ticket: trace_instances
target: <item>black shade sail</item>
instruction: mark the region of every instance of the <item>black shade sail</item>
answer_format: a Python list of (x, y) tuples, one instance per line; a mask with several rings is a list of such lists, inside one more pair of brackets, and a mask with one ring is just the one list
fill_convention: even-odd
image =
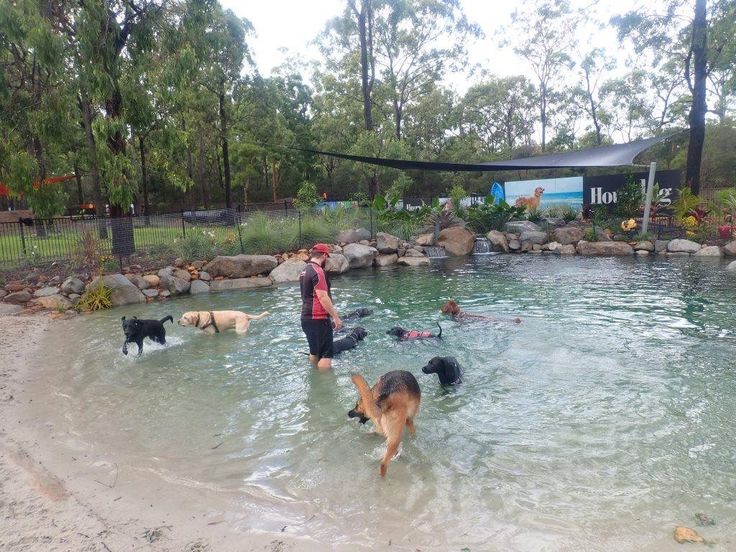
[(603, 167), (614, 167), (632, 165), (637, 156), (654, 145), (664, 141), (673, 136), (669, 134), (623, 144), (598, 147), (579, 151), (556, 153), (512, 160), (470, 164), (462, 163), (422, 161), (369, 157), (299, 148), (292, 148), (313, 153), (370, 164), (405, 170), (421, 170), (463, 172), (473, 172), (536, 169)]

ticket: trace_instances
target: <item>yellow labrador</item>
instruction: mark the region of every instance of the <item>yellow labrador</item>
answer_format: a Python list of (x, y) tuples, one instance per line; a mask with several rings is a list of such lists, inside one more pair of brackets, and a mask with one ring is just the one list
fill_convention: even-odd
[(214, 334), (229, 329), (234, 328), (237, 334), (246, 334), (251, 320), (258, 320), (270, 314), (267, 310), (259, 315), (252, 315), (239, 311), (190, 311), (184, 313), (178, 321), (179, 325), (199, 328), (207, 333)]

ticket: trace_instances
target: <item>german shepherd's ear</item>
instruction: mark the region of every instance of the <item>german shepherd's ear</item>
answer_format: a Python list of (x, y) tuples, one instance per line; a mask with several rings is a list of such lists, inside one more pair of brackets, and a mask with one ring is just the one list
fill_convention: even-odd
[(362, 406), (365, 410), (365, 414), (366, 416), (375, 420), (380, 418), (382, 414), (376, 403), (374, 402), (371, 390), (364, 378), (358, 374), (352, 374), (351, 379), (360, 394)]

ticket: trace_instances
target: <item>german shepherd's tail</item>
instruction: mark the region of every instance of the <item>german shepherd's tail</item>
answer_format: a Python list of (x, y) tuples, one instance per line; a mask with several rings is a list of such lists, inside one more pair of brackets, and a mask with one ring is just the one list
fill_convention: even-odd
[(167, 321), (169, 321), (173, 323), (173, 317), (170, 315), (168, 315), (166, 316), (159, 321), (162, 323), (162, 324)]
[(439, 330), (440, 330), (437, 336), (435, 337), (440, 338), (441, 338), (442, 334), (442, 328), (438, 321), (437, 323)]

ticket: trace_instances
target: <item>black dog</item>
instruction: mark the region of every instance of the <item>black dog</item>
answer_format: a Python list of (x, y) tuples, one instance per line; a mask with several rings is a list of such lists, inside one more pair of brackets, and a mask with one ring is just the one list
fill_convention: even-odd
[(411, 340), (431, 338), (441, 338), (442, 333), (442, 329), (439, 323), (436, 323), (441, 330), (436, 335), (427, 330), (408, 330), (404, 329), (399, 326), (395, 326), (386, 332), (388, 334), (399, 338), (399, 340)]
[(437, 356), (429, 360), (426, 366), (422, 367), (422, 372), (426, 374), (437, 374), (441, 385), (456, 385), (462, 383), (462, 379), (463, 371), (456, 359), (453, 357), (441, 357)]
[(367, 330), (359, 326), (352, 329), (347, 336), (333, 342), (333, 354), (336, 355), (344, 351), (355, 348), (359, 342), (363, 340), (367, 334)]
[(128, 343), (136, 343), (138, 346), (138, 357), (142, 354), (143, 339), (147, 337), (156, 342), (162, 344), (166, 344), (165, 335), (165, 330), (163, 324), (166, 320), (173, 322), (173, 318), (169, 315), (160, 320), (144, 319), (138, 319), (135, 317), (127, 321), (124, 315), (122, 318), (122, 324), (126, 340), (123, 345), (122, 351), (126, 356), (128, 353)]
[(373, 314), (373, 310), (368, 308), (359, 308), (342, 318), (342, 322), (348, 322), (356, 320)]

